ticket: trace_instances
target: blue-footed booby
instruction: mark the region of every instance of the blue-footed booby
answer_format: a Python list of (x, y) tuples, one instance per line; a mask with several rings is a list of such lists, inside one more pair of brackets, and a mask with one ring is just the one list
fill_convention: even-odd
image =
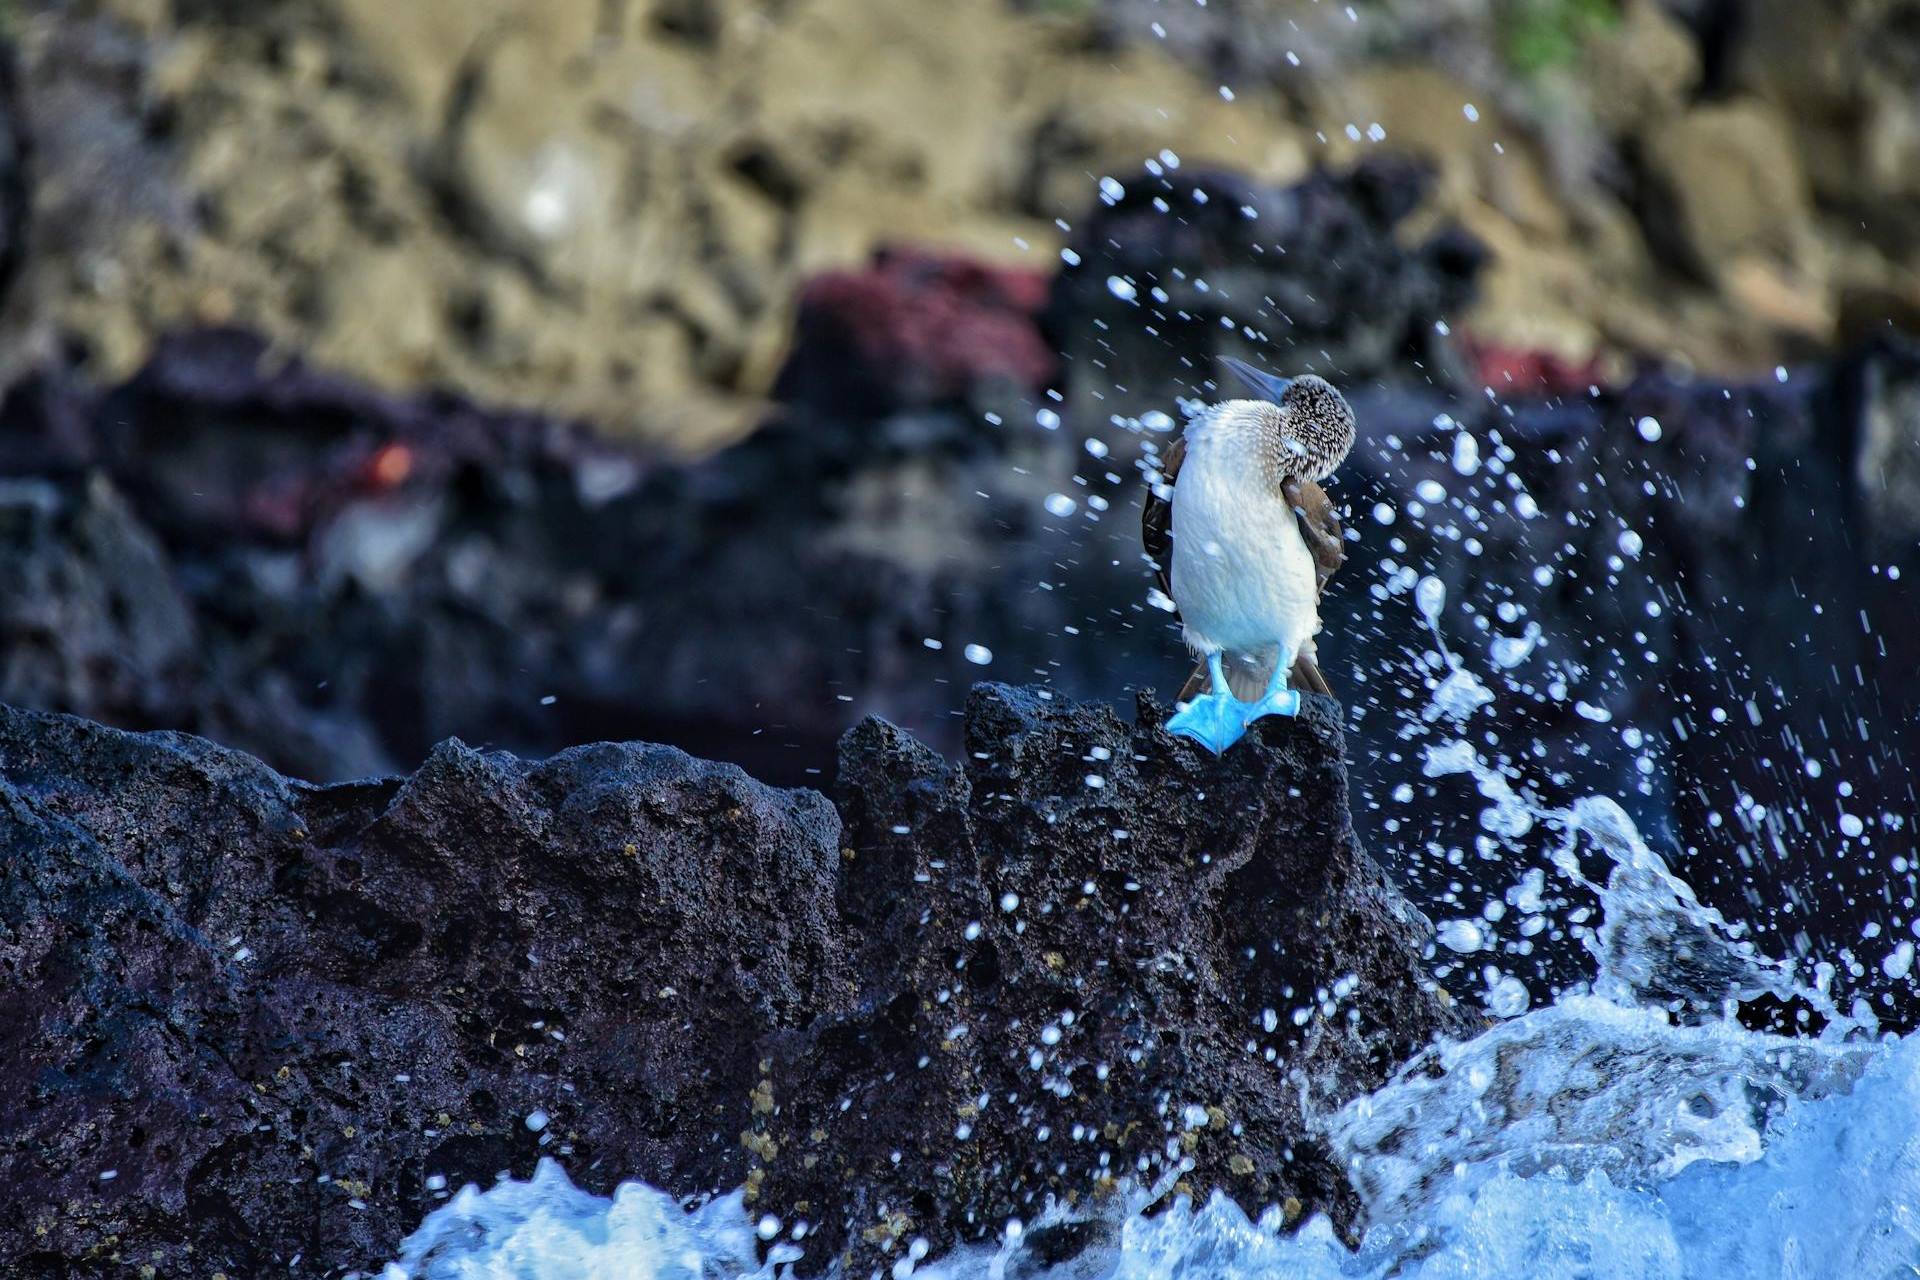
[(1330, 693), (1315, 661), (1314, 638), (1321, 625), (1317, 603), (1325, 585), (1344, 558), (1342, 528), (1320, 483), (1345, 459), (1355, 439), (1355, 416), (1341, 393), (1318, 376), (1273, 377), (1229, 356), (1222, 361), (1257, 397), (1208, 405), (1192, 416), (1181, 439), (1166, 451), (1143, 510), (1143, 542), (1181, 619), (1186, 641), (1201, 659), (1166, 727), (1222, 753), (1259, 717), (1297, 714), (1300, 688)]

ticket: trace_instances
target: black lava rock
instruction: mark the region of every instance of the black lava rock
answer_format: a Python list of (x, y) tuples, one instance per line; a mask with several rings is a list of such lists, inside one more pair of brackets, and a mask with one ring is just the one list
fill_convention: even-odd
[(1198, 1199), (1219, 1188), (1246, 1205), (1325, 1211), (1350, 1228), (1358, 1207), (1343, 1171), (1307, 1127), (1302, 1111), (1379, 1086), (1397, 1063), (1464, 1020), (1417, 964), (1427, 927), (1360, 850), (1347, 814), (1343, 742), (1333, 701), (1311, 697), (1298, 721), (1270, 721), (1220, 760), (1161, 729), (1163, 711), (1146, 696), (1133, 726), (1106, 710), (1065, 707), (1042, 691), (981, 684), (968, 703), (964, 763), (954, 768), (884, 722), (866, 721), (842, 743), (843, 916), (864, 947), (862, 995), (851, 1014), (782, 1038), (768, 1059), (751, 1135), (750, 1195), (789, 1219), (806, 1204), (814, 1250), (843, 1250), (854, 1276), (924, 1240), (933, 1248), (998, 1239), (1009, 1220), (1032, 1221), (1051, 1199), (1094, 1209), (1122, 1177), (1173, 1177)]
[(1189, 1186), (1353, 1214), (1344, 1179), (1300, 1122), (1302, 1090), (1317, 1104), (1371, 1085), (1456, 1017), (1419, 973), (1420, 922), (1363, 857), (1347, 820), (1341, 739), (1329, 705), (1265, 727), (1221, 760), (1166, 736), (1150, 703), (1137, 726), (1027, 690), (982, 685), (968, 709), (968, 764), (953, 769), (886, 724), (868, 721), (844, 742), (841, 812), (816, 792), (769, 789), (736, 769), (643, 743), (582, 746), (538, 764), (447, 742), (410, 778), (319, 787), (287, 780), (242, 754), (179, 733), (132, 734), (57, 715), (0, 709), (0, 1072), (19, 1086), (0, 1099), (0, 1270), (22, 1275), (83, 1276), (118, 1263), (251, 1276), (292, 1262), (315, 1274), (389, 1258), (442, 1192), (553, 1156), (595, 1191), (634, 1176), (689, 1196), (747, 1184), (758, 1209), (817, 1224), (807, 1263), (881, 1260), (917, 1235), (939, 1244), (978, 1237), (1053, 1190), (1096, 1192), (1103, 1175), (1190, 1154)]

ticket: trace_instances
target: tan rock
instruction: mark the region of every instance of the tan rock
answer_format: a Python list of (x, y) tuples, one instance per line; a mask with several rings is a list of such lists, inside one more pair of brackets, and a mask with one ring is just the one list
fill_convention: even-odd
[[(319, 327), (311, 351), (320, 363), (349, 368), (384, 367), (410, 383), (441, 373), (445, 363), (440, 353), (445, 340), (444, 299), (430, 266), (408, 250), (395, 248), (344, 256), (337, 270), (329, 273), (321, 304), (330, 315)], [(380, 318), (377, 324), (367, 322), (372, 315)]]
[(1654, 0), (1630, 0), (1623, 8), (1620, 24), (1594, 32), (1586, 41), (1583, 77), (1592, 88), (1588, 96), (1596, 118), (1603, 127), (1620, 134), (1651, 128), (1680, 112), (1701, 71), (1698, 47), (1693, 37), (1665, 7)]
[(479, 232), (503, 251), (521, 255), (553, 282), (576, 288), (607, 268), (627, 220), (620, 202), (629, 164), (628, 148), (596, 126), (582, 97), (553, 91), (566, 80), (567, 66), (546, 44), (515, 34), (502, 39), (477, 69), (471, 104), (452, 120), (444, 144), (444, 175)]
[(1579, 260), (1561, 247), (1545, 248), (1529, 241), (1509, 224), (1483, 224), (1491, 254), (1476, 301), (1464, 320), (1477, 339), (1520, 350), (1548, 352), (1575, 363), (1593, 358), (1601, 342), (1589, 313), (1594, 284)]
[[(1570, 221), (1536, 144), (1464, 82), (1444, 72), (1416, 64), (1395, 63), (1365, 69), (1320, 86), (1313, 113), (1338, 127), (1329, 131), (1328, 156), (1337, 164), (1351, 163), (1382, 145), (1419, 154), (1434, 165), (1436, 176), (1435, 204), (1456, 216), (1476, 201), (1490, 207), (1531, 236), (1557, 239), (1568, 235)], [(1356, 142), (1343, 131), (1349, 123), (1363, 135)], [(1381, 130), (1379, 142), (1367, 133), (1377, 124)], [(1471, 103), (1477, 118), (1469, 118), (1466, 109)]]
[(1049, 260), (1035, 255), (1057, 247), (1061, 236), (1052, 223), (1001, 215), (959, 210), (922, 195), (857, 189), (850, 187), (830, 189), (806, 205), (796, 225), (795, 265), (800, 276), (861, 265), (870, 259), (872, 248), (888, 244), (935, 246), (966, 252), (992, 262), (1033, 267)]
[(523, 39), (533, 39), (556, 63), (587, 52), (597, 31), (599, 0), (359, 0), (324, 0), (348, 36), (342, 45), (384, 75), (428, 121), (438, 121), (463, 66), (487, 40), (510, 30)]
[(1004, 121), (1019, 50), (1010, 24), (996, 20), (994, 0), (963, 0), (941, 5), (885, 5), (866, 0), (798, 0), (783, 12), (778, 29), (743, 45), (726, 60), (749, 94), (759, 140), (811, 193), (845, 182), (964, 207), (976, 201), (1010, 139)]
[(1132, 50), (1122, 54), (1045, 66), (1030, 89), (1027, 134), (1009, 154), (1024, 158), (1024, 169), (1008, 186), (1022, 205), (1048, 217), (1075, 217), (1095, 197), (1100, 176), (1126, 177), (1167, 150), (1186, 166), (1220, 166), (1273, 182), (1288, 182), (1304, 174), (1310, 165), (1309, 133), (1285, 119), (1273, 96), (1252, 91), (1229, 102), (1218, 90), (1153, 50)]
[(171, 18), (171, 0), (107, 0), (102, 7), (112, 17), (145, 35), (153, 35), (165, 30)]
[(1837, 307), (1824, 280), (1790, 269), (1764, 256), (1745, 256), (1728, 263), (1721, 273), (1721, 285), (1739, 312), (1767, 327), (1817, 342), (1831, 341), (1835, 331)]
[[(1831, 331), (1839, 296), (1854, 324), (1905, 305), (1917, 261), (1899, 261), (1903, 218), (1920, 227), (1920, 107), (1890, 50), (1893, 0), (1759, 0), (1734, 72), (1744, 98), (1688, 110), (1698, 71), (1691, 42), (1658, 0), (1624, 0), (1620, 24), (1592, 34), (1585, 64), (1552, 71), (1611, 130), (1637, 135), (1674, 212), (1667, 227), (1700, 280), (1657, 269), (1639, 225), (1611, 193), (1583, 184), (1555, 129), (1599, 137), (1578, 112), (1542, 122), (1521, 91), (1490, 92), (1473, 62), (1411, 39), (1381, 64), (1375, 22), (1351, 23), (1336, 5), (1291, 5), (1287, 41), (1307, 63), (1277, 89), (1237, 83), (1233, 99), (1155, 42), (1102, 43), (1093, 10), (976, 0), (920, 5), (888, 0), (327, 0), (265, 6), (249, 21), (211, 20), (168, 0), (103, 0), (98, 9), (146, 42), (150, 55), (122, 131), (151, 161), (42, 158), (38, 208), (73, 246), (30, 265), (16, 304), (86, 337), (105, 377), (130, 371), (157, 332), (184, 322), (230, 319), (386, 387), (444, 380), (482, 397), (710, 442), (744, 429), (785, 352), (796, 290), (809, 271), (862, 264), (879, 243), (918, 242), (1045, 270), (1103, 175), (1125, 178), (1162, 152), (1280, 182), (1387, 147), (1427, 155), (1441, 180), (1408, 232), (1457, 219), (1495, 252), (1473, 326), (1493, 339), (1577, 358), (1611, 346), (1667, 349), (1703, 363), (1762, 353), (1769, 342)], [(1847, 258), (1832, 247), (1862, 219), (1873, 219), (1878, 248)], [(19, 45), (29, 71), (56, 41), (50, 24), (29, 23)], [(170, 123), (164, 142), (141, 144), (141, 112), (160, 108)], [(1481, 10), (1468, 5), (1447, 38), (1457, 53)], [(120, 206), (98, 194), (101, 168), (120, 175)], [(1807, 187), (1844, 217), (1815, 222)]]
[(1888, 119), (1920, 113), (1909, 74), (1875, 64), (1874, 46), (1884, 42), (1897, 49), (1901, 42), (1897, 33), (1880, 29), (1895, 16), (1897, 6), (1886, 0), (1825, 0), (1815, 5), (1799, 0), (1752, 0), (1744, 19), (1733, 71), (1741, 85), (1777, 106), (1794, 134), (1813, 187), (1824, 196), (1848, 202), (1865, 188), (1883, 193), (1915, 191), (1920, 182), (1910, 155), (1903, 174), (1895, 155), (1873, 156), (1885, 138), (1905, 131)]
[(1671, 230), (1692, 266), (1711, 279), (1740, 258), (1757, 255), (1784, 262), (1796, 262), (1803, 252), (1810, 222), (1810, 196), (1788, 130), (1776, 111), (1761, 102), (1747, 100), (1699, 107), (1645, 140), (1650, 173), (1671, 210)]
[(1832, 271), (1837, 299), (1836, 342), (1850, 347), (1870, 338), (1884, 337), (1890, 328), (1920, 333), (1920, 266), (1893, 261), (1871, 246), (1857, 243), (1845, 246), (1843, 251), (1835, 255)]

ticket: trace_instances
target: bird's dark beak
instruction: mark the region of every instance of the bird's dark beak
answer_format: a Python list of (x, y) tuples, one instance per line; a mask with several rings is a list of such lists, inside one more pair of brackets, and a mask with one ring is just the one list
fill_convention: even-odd
[(1260, 398), (1276, 403), (1280, 402), (1293, 379), (1267, 374), (1232, 356), (1220, 356), (1219, 361)]

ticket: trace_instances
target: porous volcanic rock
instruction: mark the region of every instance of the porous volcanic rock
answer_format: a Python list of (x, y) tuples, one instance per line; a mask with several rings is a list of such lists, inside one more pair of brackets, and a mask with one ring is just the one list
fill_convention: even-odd
[(840, 772), (847, 864), (839, 884), (842, 916), (863, 948), (860, 971), (894, 978), (866, 986), (854, 1013), (782, 1038), (771, 1055), (752, 1134), (751, 1196), (776, 1213), (810, 1204), (815, 1246), (848, 1249), (856, 1275), (876, 1253), (898, 1256), (918, 1237), (934, 1246), (997, 1240), (1009, 1220), (1031, 1221), (1053, 1199), (1088, 1207), (1129, 1174), (1152, 1181), (1190, 1161), (1182, 1186), (1202, 1198), (1220, 1188), (1245, 1205), (1321, 1209), (1351, 1227), (1358, 1207), (1342, 1169), (1305, 1123), (1307, 1110), (1379, 1085), (1397, 1062), (1464, 1021), (1414, 962), (1427, 927), (1362, 852), (1349, 821), (1338, 704), (1312, 696), (1298, 721), (1272, 721), (1220, 760), (1163, 731), (1163, 710), (1145, 695), (1133, 726), (1107, 711), (1064, 708), (1042, 691), (983, 684), (969, 700), (963, 763), (955, 768), (883, 722), (868, 720), (846, 736)]
[(684, 1192), (728, 1188), (743, 1175), (739, 1141), (758, 1038), (842, 1003), (851, 987), (829, 885), (839, 858), (833, 807), (817, 793), (769, 790), (737, 770), (648, 744), (586, 746), (538, 766), (447, 742), (412, 778), (317, 788), (283, 779), (253, 759), (182, 734), (131, 735), (73, 719), (7, 709), (0, 718), (0, 827), (9, 874), (0, 883), (0, 1004), (10, 1091), (0, 1109), (0, 1268), (13, 1275), (88, 1275), (114, 1259), (175, 1274), (257, 1275), (304, 1257), (303, 1275), (381, 1260), (432, 1205), (428, 1175), (485, 1182), (553, 1151), (595, 1183), (643, 1171)]
[(1303, 1124), (1300, 1109), (1371, 1085), (1456, 1017), (1419, 971), (1422, 925), (1361, 853), (1348, 821), (1341, 737), (1331, 703), (1267, 725), (1222, 760), (1166, 736), (1151, 702), (1136, 725), (1029, 690), (981, 685), (968, 705), (966, 763), (952, 768), (884, 722), (867, 721), (844, 740), (840, 805), (657, 745), (595, 743), (536, 764), (447, 742), (412, 777), (322, 787), (286, 780), (247, 756), (180, 733), (133, 734), (58, 715), (0, 708), (0, 1026), (0, 1071), (20, 1085), (0, 1102), (0, 1262), (8, 1274), (62, 1278), (151, 1265), (163, 1276), (376, 1265), (447, 1191), (553, 1156), (591, 1190), (635, 1176), (689, 1196), (747, 1184), (758, 1209), (811, 1220), (810, 1267), (850, 1248), (863, 1265), (921, 1235), (940, 1245), (992, 1232), (1051, 1192), (1094, 1193), (1108, 1174), (1189, 1154), (1188, 1186), (1353, 1215), (1345, 1180)]

